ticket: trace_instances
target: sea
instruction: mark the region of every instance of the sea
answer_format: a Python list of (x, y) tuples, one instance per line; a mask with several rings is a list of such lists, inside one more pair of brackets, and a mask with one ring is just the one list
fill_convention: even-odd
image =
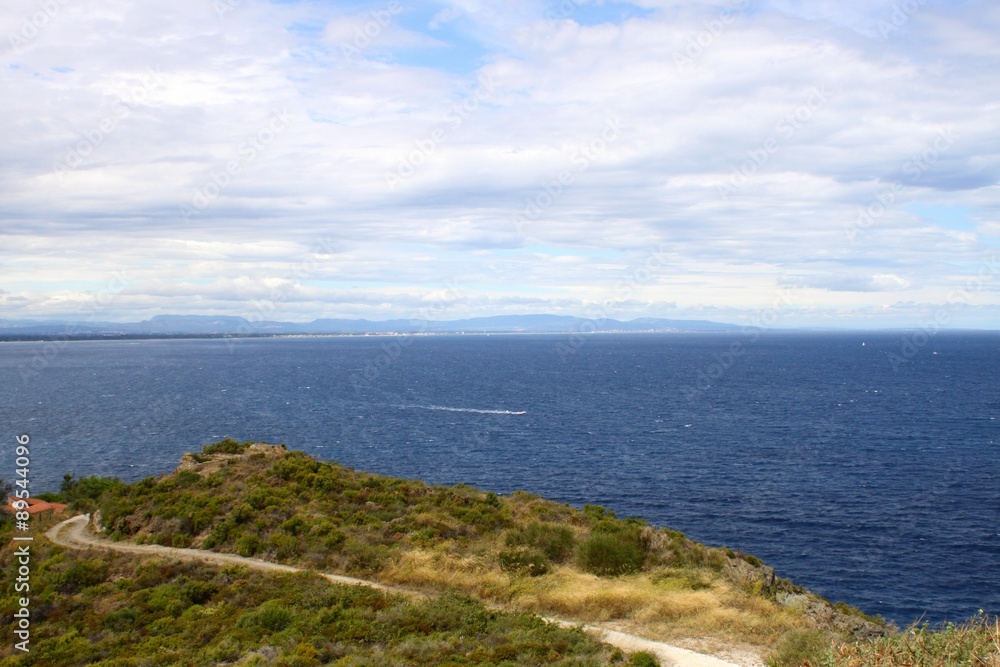
[(695, 540), (756, 555), (792, 581), (897, 623), (960, 621), (980, 612), (1000, 613), (1000, 333), (940, 332), (734, 333), (373, 336), (23, 342), (0, 343), (0, 479), (18, 480), (17, 436), (30, 437), (28, 476), (34, 492), (57, 490), (65, 474), (113, 476), (129, 481), (171, 472), (183, 453), (226, 437), (275, 443), (362, 470), (444, 484), (463, 483), (505, 494), (520, 488), (577, 507), (589, 502), (683, 532)]

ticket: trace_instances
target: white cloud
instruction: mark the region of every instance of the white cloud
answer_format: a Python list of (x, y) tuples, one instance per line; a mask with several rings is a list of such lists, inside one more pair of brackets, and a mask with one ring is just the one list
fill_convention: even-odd
[[(958, 265), (976, 265), (996, 249), (1000, 153), (993, 88), (1000, 71), (1000, 11), (979, 1), (948, 8), (924, 3), (887, 37), (877, 34), (878, 21), (892, 20), (893, 4), (767, 2), (743, 11), (741, 3), (635, 2), (655, 10), (647, 16), (590, 25), (546, 18), (544, 4), (453, 1), (386, 14), (389, 3), (365, 5), (346, 14), (313, 4), (246, 2), (220, 17), (208, 2), (85, 7), (66, 3), (32, 38), (2, 54), (5, 146), (0, 156), (0, 258), (3, 307), (26, 317), (71, 311), (120, 271), (130, 275), (130, 286), (108, 310), (109, 319), (161, 312), (245, 313), (274, 283), (287, 287), (289, 320), (321, 316), (409, 316), (425, 296), (455, 281), (468, 293), (455, 315), (579, 310), (613, 288), (653, 248), (668, 248), (671, 258), (640, 286), (627, 311), (634, 316), (708, 312), (723, 318), (769, 302), (794, 276), (799, 320), (827, 320), (832, 309), (848, 320), (905, 324), (919, 311), (899, 303), (945, 303)], [(910, 203), (968, 207), (976, 226), (956, 232), (907, 212)], [(0, 8), (0, 26), (16, 33), (38, 7), (22, 0)], [(370, 45), (346, 59), (342, 48), (372, 21)], [(995, 291), (983, 289), (975, 295), (980, 309), (1000, 306)], [(608, 120), (621, 124), (619, 135), (600, 143)], [(394, 190), (385, 178), (403, 166), (408, 174)], [(270, 125), (277, 114), (288, 119), (280, 132)], [(711, 23), (731, 11), (721, 32)], [(461, 67), (443, 66), (449, 57), (463, 59)], [(534, 202), (531, 216), (515, 221)]]

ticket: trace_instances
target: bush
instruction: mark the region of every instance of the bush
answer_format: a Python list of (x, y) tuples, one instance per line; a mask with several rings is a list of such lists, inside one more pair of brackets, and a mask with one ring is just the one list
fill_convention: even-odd
[(628, 664), (631, 667), (659, 667), (659, 662), (653, 654), (648, 652), (638, 652), (631, 655)]
[(241, 443), (231, 438), (227, 438), (221, 441), (204, 445), (202, 449), (202, 453), (207, 455), (214, 454), (242, 454), (254, 443), (248, 442)]
[(111, 488), (123, 486), (123, 484), (118, 478), (90, 477), (74, 480), (72, 475), (66, 474), (59, 490), (65, 502), (78, 504), (87, 501), (96, 501), (104, 491)]
[(383, 545), (369, 544), (362, 542), (351, 542), (346, 545), (345, 551), (349, 558), (349, 568), (363, 574), (375, 574), (381, 571), (393, 553), (391, 549)]
[(133, 626), (137, 617), (137, 613), (133, 609), (123, 608), (110, 613), (104, 617), (104, 625), (107, 630), (114, 632), (124, 632), (130, 630)]
[(292, 613), (284, 607), (275, 605), (277, 606), (263, 607), (257, 615), (257, 624), (262, 628), (274, 632), (279, 632), (287, 627), (292, 622)]
[(585, 504), (583, 508), (584, 515), (593, 522), (597, 522), (603, 520), (616, 518), (615, 512), (599, 505), (593, 504)]
[(572, 530), (565, 526), (549, 523), (535, 522), (525, 526), (521, 526), (510, 530), (505, 534), (505, 544), (509, 547), (530, 547), (542, 553), (553, 562), (564, 562), (572, 552), (574, 544), (574, 535)]
[(526, 574), (530, 576), (540, 576), (547, 573), (550, 568), (550, 562), (544, 553), (531, 547), (519, 546), (499, 551), (498, 560), (502, 569), (506, 571), (518, 574)]
[(260, 543), (258, 539), (255, 535), (243, 535), (235, 544), (236, 550), (239, 555), (246, 557), (254, 556), (260, 548)]
[(181, 592), (192, 604), (204, 604), (210, 600), (219, 590), (218, 586), (211, 582), (204, 582), (197, 581), (187, 583), (182, 587)]
[(108, 576), (108, 565), (103, 560), (77, 560), (67, 569), (62, 578), (62, 588), (64, 592), (73, 592), (102, 583)]
[(291, 624), (293, 616), (290, 610), (283, 606), (272, 602), (267, 602), (254, 612), (249, 612), (241, 616), (236, 626), (246, 629), (258, 628), (272, 632), (280, 632)]
[(594, 532), (580, 544), (577, 556), (580, 567), (587, 571), (600, 576), (613, 576), (631, 573), (641, 568), (645, 559), (645, 553), (636, 535), (629, 531), (613, 532)]

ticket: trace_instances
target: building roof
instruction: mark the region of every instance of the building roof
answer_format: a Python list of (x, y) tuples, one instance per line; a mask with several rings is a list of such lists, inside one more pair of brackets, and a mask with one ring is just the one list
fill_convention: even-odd
[(27, 501), (28, 507), (23, 510), (19, 510), (15, 508), (14, 503), (19, 499), (12, 496), (8, 496), (6, 508), (10, 512), (25, 511), (30, 515), (38, 514), (47, 511), (52, 511), (58, 514), (69, 506), (61, 503), (51, 503), (47, 501), (35, 498), (21, 499)]

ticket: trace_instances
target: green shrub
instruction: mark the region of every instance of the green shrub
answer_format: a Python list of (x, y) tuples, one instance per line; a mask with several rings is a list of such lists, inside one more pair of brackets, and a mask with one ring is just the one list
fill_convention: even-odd
[(286, 560), (298, 555), (301, 553), (302, 544), (300, 540), (288, 534), (275, 532), (268, 538), (268, 545), (274, 549), (276, 557), (280, 560)]
[(192, 604), (203, 604), (210, 600), (218, 591), (219, 587), (215, 584), (211, 582), (203, 582), (197, 581), (187, 583), (182, 587), (181, 592)]
[(293, 617), (292, 612), (284, 606), (273, 602), (266, 602), (254, 612), (249, 612), (240, 617), (237, 626), (244, 629), (258, 628), (272, 632), (280, 632), (291, 624)]
[(114, 632), (124, 632), (130, 630), (134, 625), (137, 615), (135, 611), (128, 608), (123, 608), (107, 614), (104, 618), (104, 625), (107, 630)]
[(273, 490), (268, 488), (259, 487), (252, 490), (246, 497), (246, 503), (255, 510), (262, 510), (272, 505), (280, 505), (280, 498)]
[(600, 576), (613, 576), (631, 573), (640, 569), (645, 559), (645, 553), (637, 537), (629, 531), (611, 532), (600, 531), (594, 532), (581, 543), (577, 553), (578, 563), (582, 569)]
[(585, 516), (595, 523), (602, 520), (609, 519), (616, 519), (616, 513), (600, 505), (590, 504), (585, 504), (583, 508), (583, 512)]
[(349, 565), (352, 570), (365, 574), (375, 574), (382, 569), (392, 554), (392, 550), (388, 547), (381, 545), (369, 544), (361, 542), (348, 542), (345, 551), (350, 558)]
[(176, 478), (180, 487), (186, 487), (194, 485), (201, 481), (201, 476), (196, 472), (189, 470), (184, 470), (177, 473)]
[(103, 560), (76, 560), (64, 573), (62, 579), (62, 587), (65, 592), (74, 592), (104, 582), (108, 574), (108, 566)]
[(323, 545), (326, 549), (333, 550), (337, 549), (346, 541), (347, 537), (346, 533), (338, 529), (332, 529), (329, 533), (323, 536)]
[(574, 543), (574, 535), (572, 530), (565, 526), (557, 524), (540, 522), (534, 522), (525, 526), (519, 526), (508, 531), (503, 538), (507, 547), (530, 547), (541, 552), (549, 559), (554, 562), (563, 562), (572, 554)]
[(270, 606), (266, 606), (259, 611), (257, 618), (257, 625), (266, 630), (274, 632), (279, 632), (291, 624), (292, 618), (292, 613), (285, 607), (276, 605)]
[(256, 513), (253, 507), (245, 502), (236, 506), (232, 511), (230, 516), (235, 523), (245, 523), (251, 519)]
[(659, 667), (660, 663), (652, 653), (646, 652), (639, 652), (631, 654), (628, 664), (631, 667)]
[(501, 568), (509, 572), (517, 574), (526, 574), (530, 576), (540, 576), (547, 573), (550, 568), (549, 560), (544, 553), (534, 548), (523, 546), (517, 546), (499, 551), (498, 560)]
[(249, 557), (255, 555), (259, 550), (261, 545), (259, 539), (254, 535), (244, 535), (236, 542), (235, 547), (238, 554), (245, 557)]
[(221, 441), (204, 445), (202, 449), (203, 454), (209, 455), (212, 454), (242, 454), (254, 443), (248, 442), (241, 443), (231, 438), (227, 438)]
[(88, 477), (76, 480), (71, 475), (66, 474), (60, 487), (60, 492), (65, 502), (82, 506), (88, 506), (87, 501), (96, 501), (106, 490), (117, 487), (122, 487), (123, 483), (117, 478), (95, 477)]

